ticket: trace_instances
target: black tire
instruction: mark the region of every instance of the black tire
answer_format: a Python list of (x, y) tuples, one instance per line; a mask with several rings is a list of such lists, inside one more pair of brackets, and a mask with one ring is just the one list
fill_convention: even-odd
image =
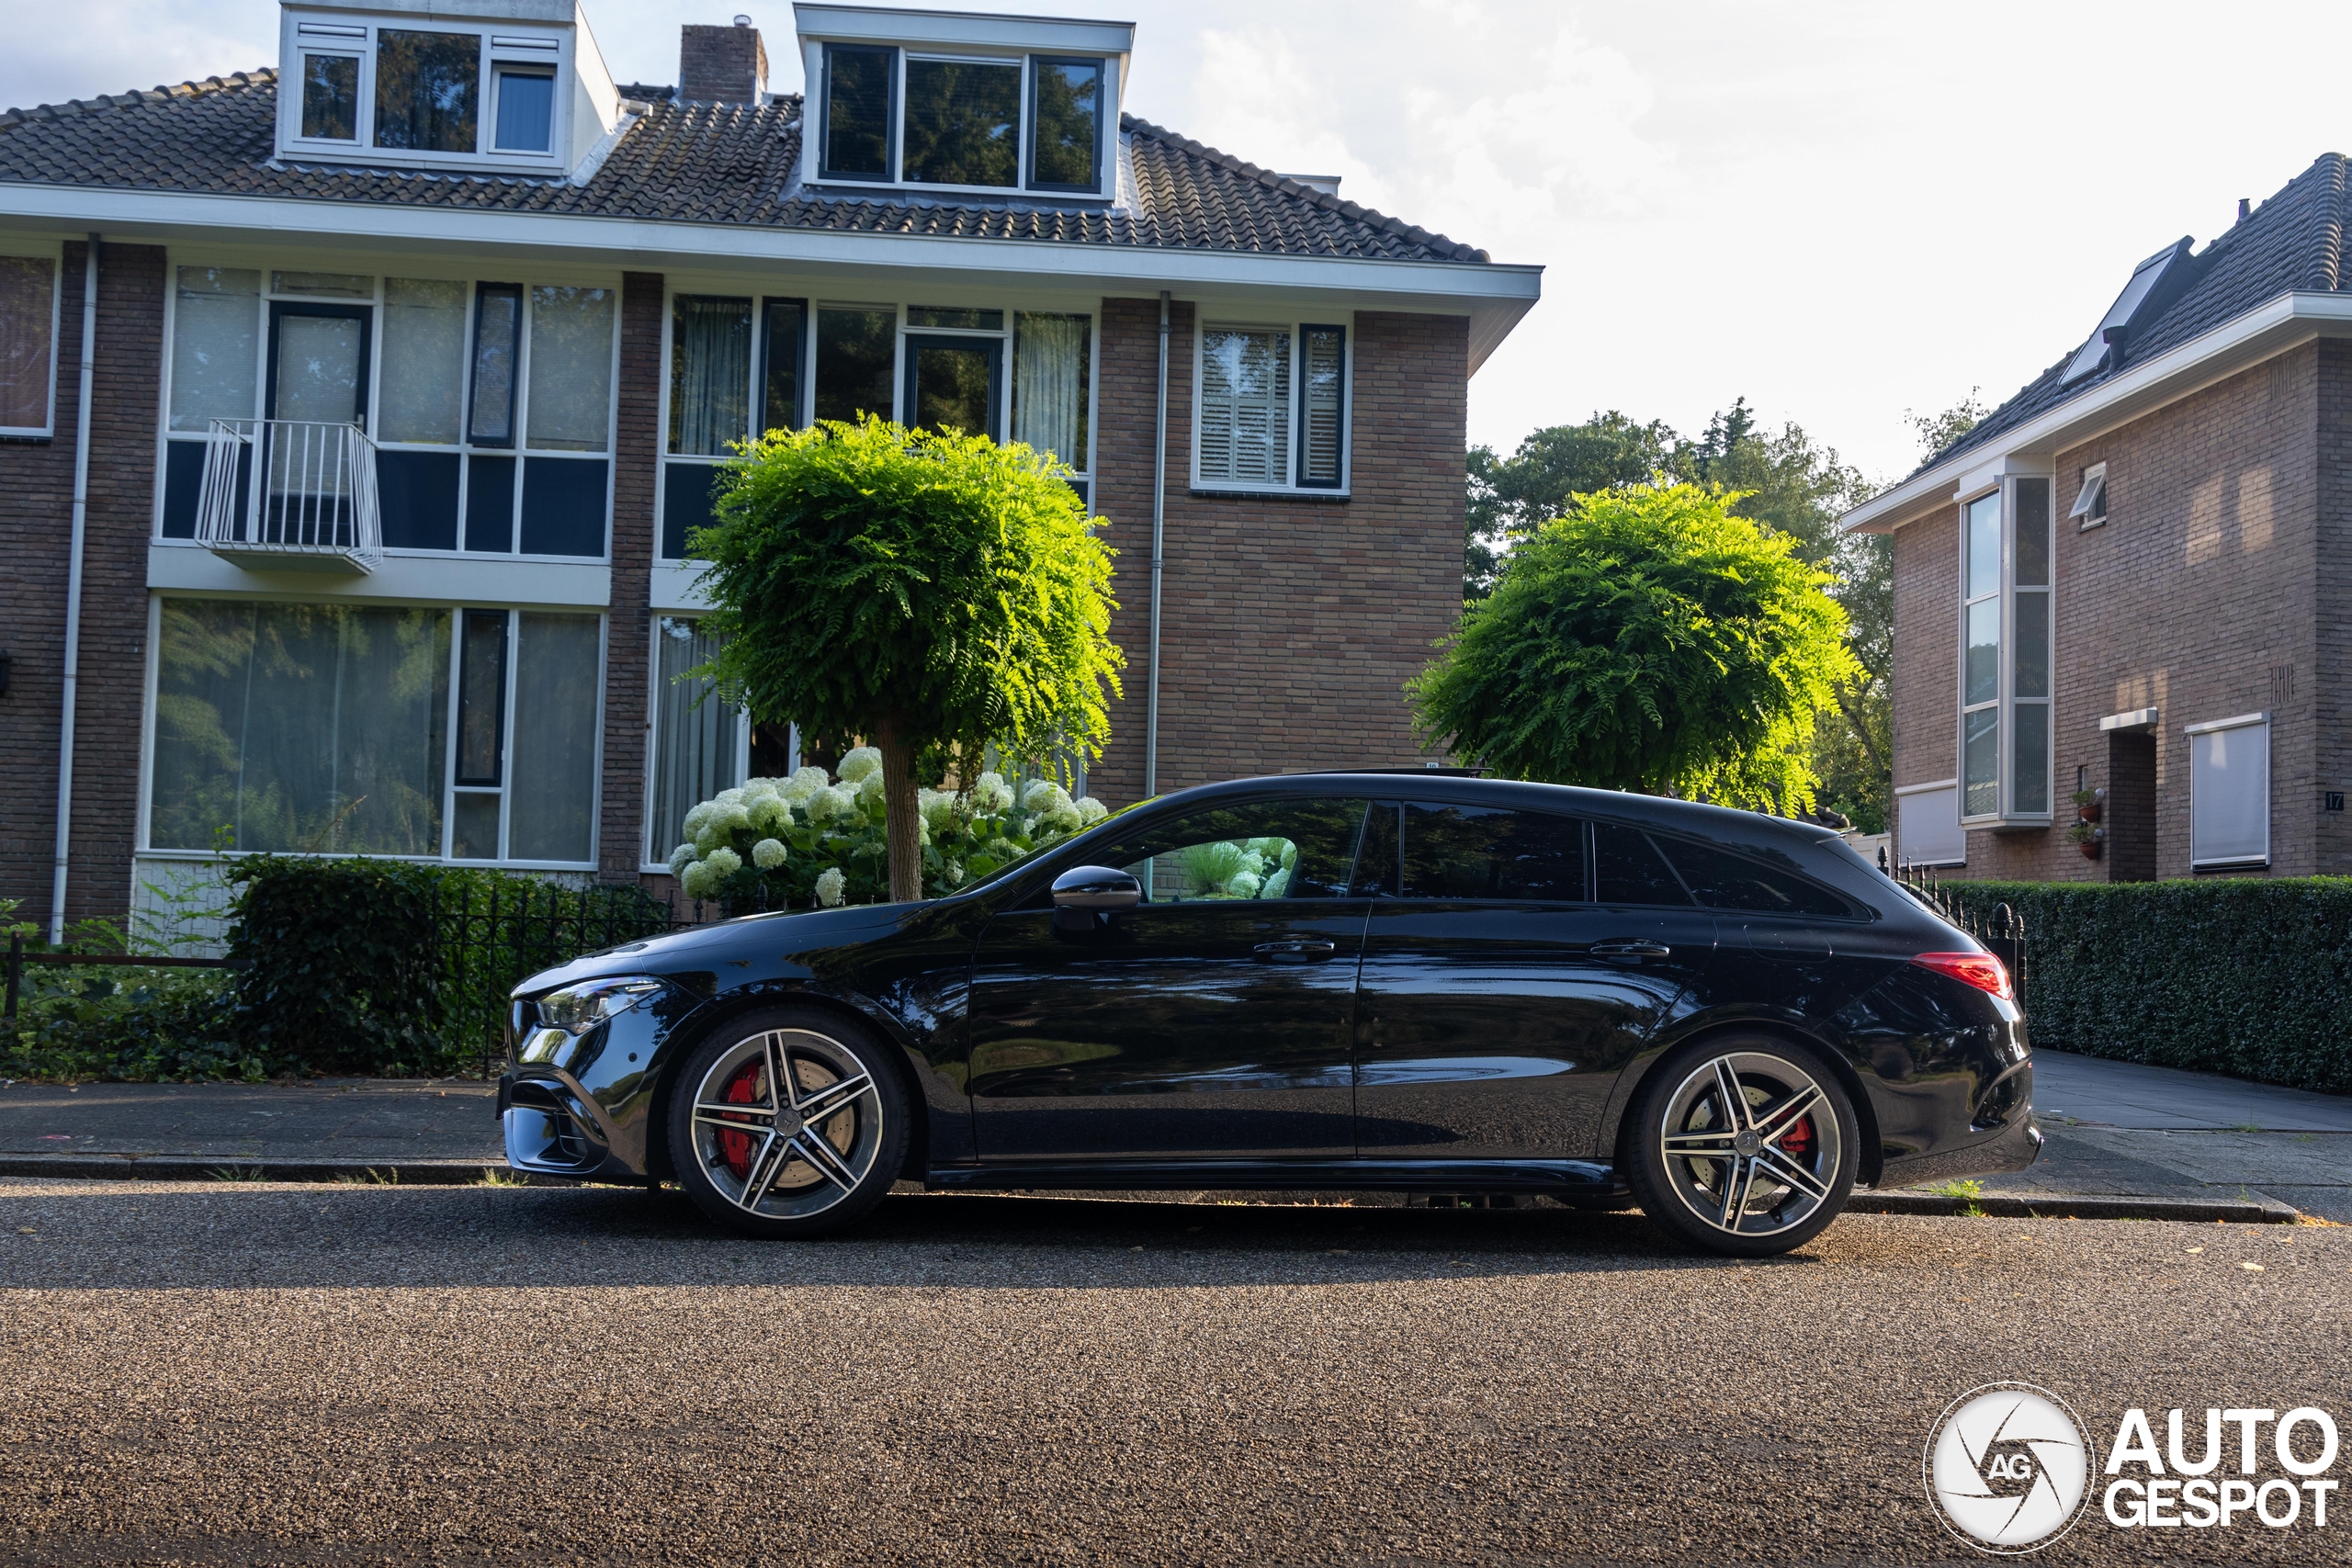
[[(1733, 1258), (1785, 1254), (1815, 1237), (1837, 1217), (1850, 1196), (1860, 1156), (1858, 1119), (1838, 1077), (1818, 1053), (1774, 1035), (1721, 1034), (1675, 1049), (1652, 1067), (1628, 1110), (1620, 1146), (1622, 1169), (1646, 1217), (1675, 1239), (1698, 1249)], [(1734, 1083), (1737, 1085), (1738, 1110), (1727, 1117)]]
[[(667, 1115), (673, 1162), (682, 1191), (709, 1218), (748, 1235), (769, 1239), (815, 1238), (856, 1224), (887, 1194), (902, 1167), (911, 1123), (904, 1090), (888, 1047), (868, 1031), (823, 1009), (784, 1003), (738, 1017), (717, 1027), (688, 1055), (673, 1081)], [(771, 1087), (780, 1077), (789, 1091), (778, 1101)]]

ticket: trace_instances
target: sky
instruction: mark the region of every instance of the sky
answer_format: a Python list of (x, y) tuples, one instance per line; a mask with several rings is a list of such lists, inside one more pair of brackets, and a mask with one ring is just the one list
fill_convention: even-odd
[[(2341, 90), (2352, 9), (2337, 5), (1918, 4), (1685, 0), (1598, 6), (1470, 0), (1008, 0), (1008, 11), (1115, 17), (1139, 24), (1126, 110), (1266, 167), (1343, 176), (1343, 195), (1512, 261), (1544, 265), (1544, 298), (1472, 381), (1470, 440), (1508, 450), (1530, 431), (1612, 409), (1692, 433), (1741, 395), (1770, 426), (1793, 420), (1877, 482), (1900, 478), (1920, 456), (1907, 414), (1936, 412), (1972, 394), (1996, 404), (2086, 339), (2138, 261), (2188, 233), (2203, 244), (2230, 226), (2239, 197), (2267, 198), (2322, 153), (2352, 144), (2352, 102)], [(0, 64), (0, 106), (58, 101), (274, 63), (277, 6), (270, 0), (76, 0), (73, 27), (15, 29)], [(616, 79), (674, 82), (679, 23), (728, 21), (733, 9), (666, 0), (584, 0), (591, 26)], [(768, 34), (777, 91), (799, 87), (789, 8), (773, 0), (733, 0)]]

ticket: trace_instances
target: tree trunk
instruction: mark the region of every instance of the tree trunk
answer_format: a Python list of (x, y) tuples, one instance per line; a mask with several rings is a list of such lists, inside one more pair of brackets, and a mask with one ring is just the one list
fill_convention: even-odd
[(912, 773), (916, 750), (895, 718), (886, 717), (877, 723), (874, 741), (881, 756), (884, 786), (890, 901), (913, 902), (923, 898), (922, 850), (917, 788)]

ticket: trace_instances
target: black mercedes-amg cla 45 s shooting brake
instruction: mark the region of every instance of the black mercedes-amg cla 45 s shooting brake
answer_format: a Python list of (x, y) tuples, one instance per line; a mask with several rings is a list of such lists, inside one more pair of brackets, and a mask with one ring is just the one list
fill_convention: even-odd
[(899, 1179), (940, 1189), (1289, 1189), (1546, 1195), (1592, 1208), (1632, 1203), (1691, 1246), (1739, 1257), (1785, 1252), (1821, 1232), (1855, 1189), (2023, 1168), (2040, 1152), (2023, 1019), (2000, 963), (1829, 833), (1805, 824), (1690, 803), (1555, 786), (1431, 775), (1335, 773), (1223, 783), (1147, 802), (952, 896), (931, 901), (747, 917), (632, 943), (538, 974), (515, 989), (500, 1107), (510, 1163), (518, 1170), (608, 1181), (675, 1181), (708, 1215), (758, 1237), (809, 1237), (855, 1223)]

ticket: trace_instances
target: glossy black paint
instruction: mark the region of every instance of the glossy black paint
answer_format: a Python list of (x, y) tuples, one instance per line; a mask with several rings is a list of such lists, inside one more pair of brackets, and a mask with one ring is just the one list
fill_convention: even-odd
[[(1909, 962), (1914, 953), (1976, 946), (1820, 829), (1781, 819), (1627, 795), (1445, 777), (1329, 775), (1241, 781), (1148, 802), (977, 889), (931, 903), (753, 917), (627, 945), (534, 976), (516, 990), (515, 1059), (501, 1091), (511, 1159), (519, 1168), (619, 1180), (668, 1175), (662, 1111), (677, 1063), (707, 1032), (775, 999), (797, 999), (858, 1021), (897, 1047), (920, 1121), (905, 1176), (940, 1186), (1358, 1188), (1612, 1192), (1623, 1111), (1653, 1062), (1680, 1043), (1724, 1028), (1761, 1029), (1815, 1047), (1840, 1074), (1862, 1120), (1864, 1184), (2021, 1168), (2038, 1151), (2024, 1025), (2016, 1007)], [(1638, 878), (1608, 883), (1627, 899), (1406, 897), (1376, 850), (1352, 882), (1331, 871), (1332, 897), (1148, 903), (1120, 911), (1054, 910), (1054, 878), (1187, 813), (1272, 799), (1377, 802), (1370, 817), (1413, 801), (1566, 814), (1592, 824), (1584, 843), (1601, 872), (1636, 832), (1671, 854), (1712, 846), (1801, 879), (1837, 914), (1781, 915), (1639, 903)], [(576, 1039), (541, 1045), (528, 1004), (564, 985), (616, 974), (657, 976), (668, 989)]]

